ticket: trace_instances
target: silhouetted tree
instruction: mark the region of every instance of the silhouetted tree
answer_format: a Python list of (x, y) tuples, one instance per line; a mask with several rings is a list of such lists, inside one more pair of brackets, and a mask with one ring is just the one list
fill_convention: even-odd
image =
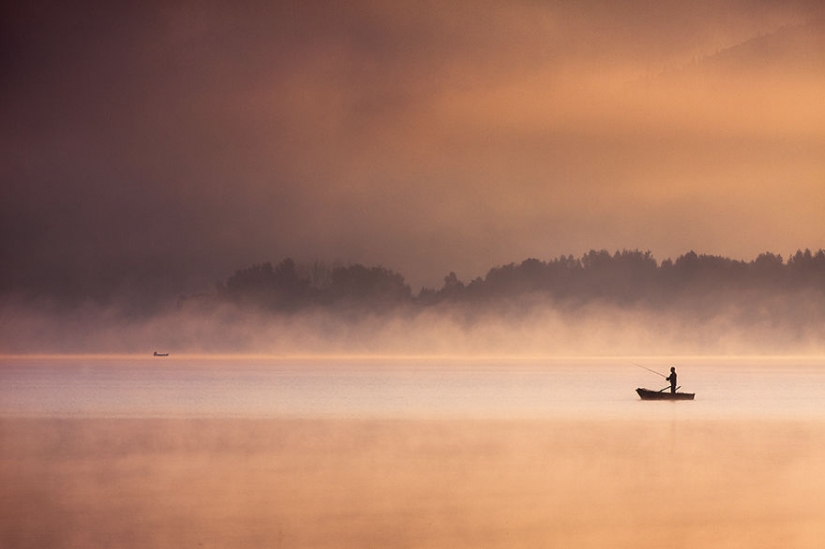
[(273, 273), (272, 264), (268, 262), (263, 264), (257, 264), (247, 268), (236, 271), (227, 281), (225, 287), (226, 291), (230, 294), (246, 293), (263, 291), (272, 285)]
[(561, 256), (546, 262), (534, 258), (491, 268), (484, 278), (478, 277), (465, 285), (454, 272), (448, 273), (440, 290), (423, 288), (415, 299), (401, 275), (383, 267), (367, 267), (359, 264), (331, 266), (322, 262), (300, 266), (287, 257), (274, 268), (271, 263), (258, 264), (238, 271), (223, 284), (218, 284), (218, 295), (244, 303), (251, 303), (277, 310), (288, 310), (311, 305), (334, 306), (343, 304), (382, 309), (403, 305), (436, 306), (444, 301), (475, 307), (498, 307), (510, 302), (530, 305), (520, 296), (536, 296), (536, 303), (545, 303), (547, 297), (561, 307), (575, 307), (595, 301), (623, 306), (650, 307), (660, 310), (670, 308), (707, 314), (732, 306), (743, 314), (772, 314), (770, 306), (779, 293), (814, 291), (825, 295), (825, 251), (798, 251), (785, 263), (780, 255), (766, 252), (749, 262), (689, 252), (673, 260), (667, 259), (658, 264), (649, 251), (625, 250), (610, 253), (605, 250), (591, 250), (580, 258)]
[(308, 296), (309, 285), (307, 280), (298, 277), (295, 262), (290, 258), (286, 258), (275, 268), (268, 262), (238, 271), (228, 279), (225, 288), (226, 294), (231, 298), (239, 301), (250, 302), (264, 307), (286, 309), (293, 308), (300, 305)]
[(803, 252), (799, 249), (788, 261), (788, 269), (794, 285), (799, 287), (816, 288), (825, 292), (825, 250), (820, 250), (814, 254), (808, 248)]
[(337, 267), (332, 271), (329, 294), (333, 301), (346, 301), (352, 304), (363, 303), (374, 305), (389, 305), (409, 302), (412, 298), (410, 287), (405, 282), (403, 276), (383, 267), (376, 267), (368, 268), (359, 264), (346, 267)]
[(781, 256), (767, 252), (761, 254), (754, 260), (748, 264), (749, 280), (744, 282), (748, 282), (750, 287), (757, 288), (769, 288), (773, 290), (787, 286), (786, 267)]

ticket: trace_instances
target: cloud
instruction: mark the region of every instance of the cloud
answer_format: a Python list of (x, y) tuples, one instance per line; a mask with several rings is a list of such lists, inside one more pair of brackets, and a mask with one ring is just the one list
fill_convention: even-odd
[(134, 7), (53, 5), (9, 8), (3, 99), (2, 161), (2, 290), (85, 296), (124, 292), (165, 295), (202, 289), (249, 263), (286, 257), (382, 263), (402, 273), (415, 285), (435, 285), (451, 269), (470, 279), (493, 265), (532, 256), (549, 257), (603, 247), (652, 249), (661, 259), (693, 249), (748, 258), (767, 248), (783, 253), (818, 244), (823, 119), (821, 55), (815, 2), (753, 2), (596, 2), (350, 3), (333, 7), (320, 3), (152, 3)]

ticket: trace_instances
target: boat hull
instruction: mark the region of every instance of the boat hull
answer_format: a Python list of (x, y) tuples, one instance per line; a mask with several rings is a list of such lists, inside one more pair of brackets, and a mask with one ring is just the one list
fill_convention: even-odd
[(641, 388), (637, 388), (636, 391), (639, 396), (642, 400), (694, 400), (695, 393), (672, 393), (668, 391), (657, 391)]

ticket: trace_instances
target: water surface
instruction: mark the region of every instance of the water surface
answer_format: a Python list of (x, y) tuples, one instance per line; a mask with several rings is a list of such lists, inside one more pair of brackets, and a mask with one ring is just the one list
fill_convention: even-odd
[(820, 547), (825, 533), (825, 405), (825, 360), (799, 358), (633, 359), (662, 373), (675, 364), (684, 390), (698, 393), (694, 402), (641, 402), (634, 393), (636, 386), (665, 387), (665, 381), (623, 359), (222, 358), (186, 357), (164, 359), (79, 357), (58, 359), (6, 358), (0, 370), (0, 547), (318, 547), (482, 547)]

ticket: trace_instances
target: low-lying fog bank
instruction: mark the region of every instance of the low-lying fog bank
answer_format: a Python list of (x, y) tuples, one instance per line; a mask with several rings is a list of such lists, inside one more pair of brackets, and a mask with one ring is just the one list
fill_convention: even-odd
[(8, 354), (47, 353), (150, 353), (156, 350), (167, 352), (301, 354), (351, 353), (404, 354), (487, 354), (642, 355), (684, 354), (699, 355), (740, 354), (820, 354), (825, 351), (825, 309), (818, 295), (798, 294), (752, 305), (734, 304), (711, 307), (706, 305), (660, 311), (648, 307), (590, 303), (564, 307), (529, 295), (501, 306), (480, 308), (452, 304), (372, 310), (360, 308), (313, 309), (287, 313), (275, 313), (227, 304), (186, 304), (148, 316), (128, 315), (118, 309), (92, 305), (64, 309), (7, 303), (0, 311), (0, 352)]

